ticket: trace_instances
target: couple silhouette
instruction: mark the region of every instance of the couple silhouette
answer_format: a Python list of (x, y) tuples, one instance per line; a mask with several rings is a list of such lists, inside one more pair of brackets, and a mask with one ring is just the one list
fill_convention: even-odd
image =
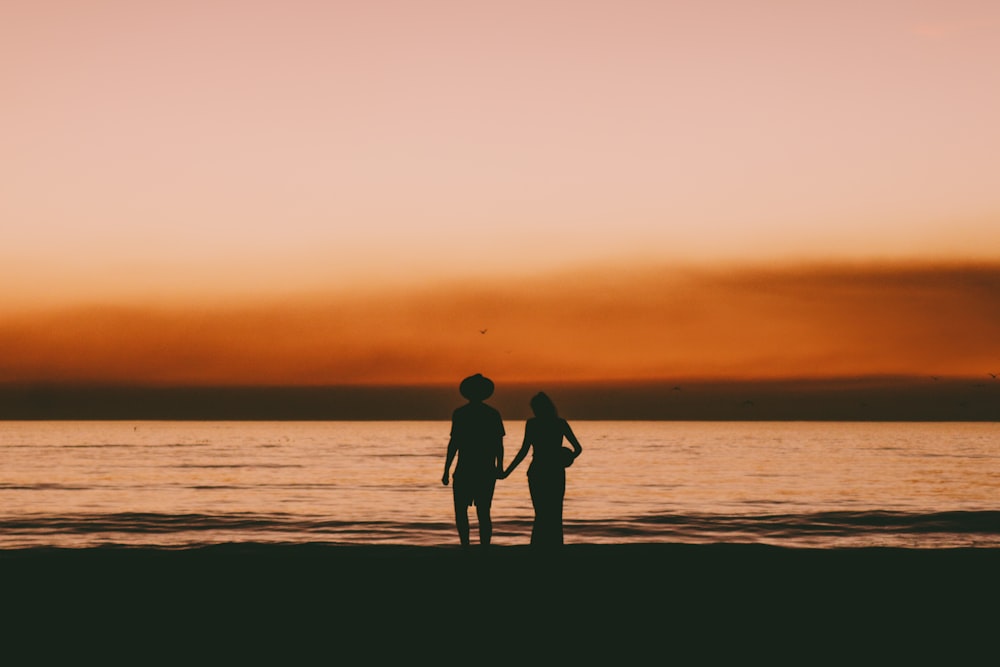
[[(462, 547), (470, 545), (469, 507), (475, 504), (479, 525), (479, 536), (481, 545), (490, 545), (492, 536), (491, 506), (497, 480), (507, 478), (532, 450), (532, 460), (527, 473), (531, 498), (535, 514), (530, 543), (534, 546), (557, 546), (563, 543), (562, 514), (566, 483), (566, 469), (583, 450), (567, 421), (559, 417), (555, 405), (545, 393), (537, 393), (530, 402), (534, 416), (526, 422), (523, 444), (508, 467), (503, 467), (505, 431), (500, 413), (485, 402), (494, 392), (494, 382), (477, 373), (461, 381), (459, 391), (468, 402), (454, 411), (442, 482), (447, 487), (453, 461), (458, 457), (452, 481), (456, 525)], [(564, 438), (572, 445), (572, 449), (562, 446)]]

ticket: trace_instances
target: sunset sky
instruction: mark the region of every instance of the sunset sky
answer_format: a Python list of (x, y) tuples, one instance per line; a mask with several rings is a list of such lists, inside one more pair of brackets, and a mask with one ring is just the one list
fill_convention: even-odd
[(501, 382), (938, 375), (987, 377), (1000, 370), (1000, 6), (991, 0), (767, 1), (601, 1), (415, 2), (38, 0), (6, 3), (0, 12), (0, 383), (227, 385), (443, 384), (480, 371)]

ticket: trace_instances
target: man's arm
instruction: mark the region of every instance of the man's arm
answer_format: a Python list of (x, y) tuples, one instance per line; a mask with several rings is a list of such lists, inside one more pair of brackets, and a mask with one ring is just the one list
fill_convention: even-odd
[(449, 439), (446, 458), (442, 480), (443, 485), (447, 486), (449, 483), (450, 469), (458, 449), (455, 439), (453, 437)]
[(503, 479), (504, 466), (503, 465), (504, 454), (503, 437), (501, 434), (498, 438), (496, 465), (497, 478)]

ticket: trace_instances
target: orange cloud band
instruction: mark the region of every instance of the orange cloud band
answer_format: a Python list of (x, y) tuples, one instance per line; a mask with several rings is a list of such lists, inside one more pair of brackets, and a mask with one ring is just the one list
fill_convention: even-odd
[(8, 314), (0, 325), (0, 383), (93, 383), (161, 385), (386, 385), (454, 383), (455, 378), (480, 370), (506, 382), (650, 380), (679, 377), (720, 378), (840, 377), (899, 374), (983, 376), (1000, 370), (1000, 265), (952, 266), (836, 266), (689, 272), (658, 268), (615, 270), (604, 268), (507, 283), (454, 284), (326, 298), (308, 297), (213, 309), (202, 307), (84, 306), (41, 314)]

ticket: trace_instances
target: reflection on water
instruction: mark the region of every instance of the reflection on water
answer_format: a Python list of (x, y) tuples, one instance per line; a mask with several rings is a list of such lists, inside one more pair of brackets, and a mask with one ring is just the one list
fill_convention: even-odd
[[(0, 547), (42, 544), (74, 546), (108, 543), (179, 546), (226, 541), (316, 541), (342, 543), (454, 544), (450, 490), (439, 483), (449, 424), (441, 422), (6, 422), (0, 430)], [(1000, 546), (1000, 423), (819, 423), (589, 422), (572, 421), (585, 452), (568, 472), (566, 542), (748, 541), (814, 546)], [(499, 484), (493, 505), (497, 544), (527, 544), (532, 512), (523, 470)], [(523, 423), (507, 423), (507, 461), (519, 447)]]

